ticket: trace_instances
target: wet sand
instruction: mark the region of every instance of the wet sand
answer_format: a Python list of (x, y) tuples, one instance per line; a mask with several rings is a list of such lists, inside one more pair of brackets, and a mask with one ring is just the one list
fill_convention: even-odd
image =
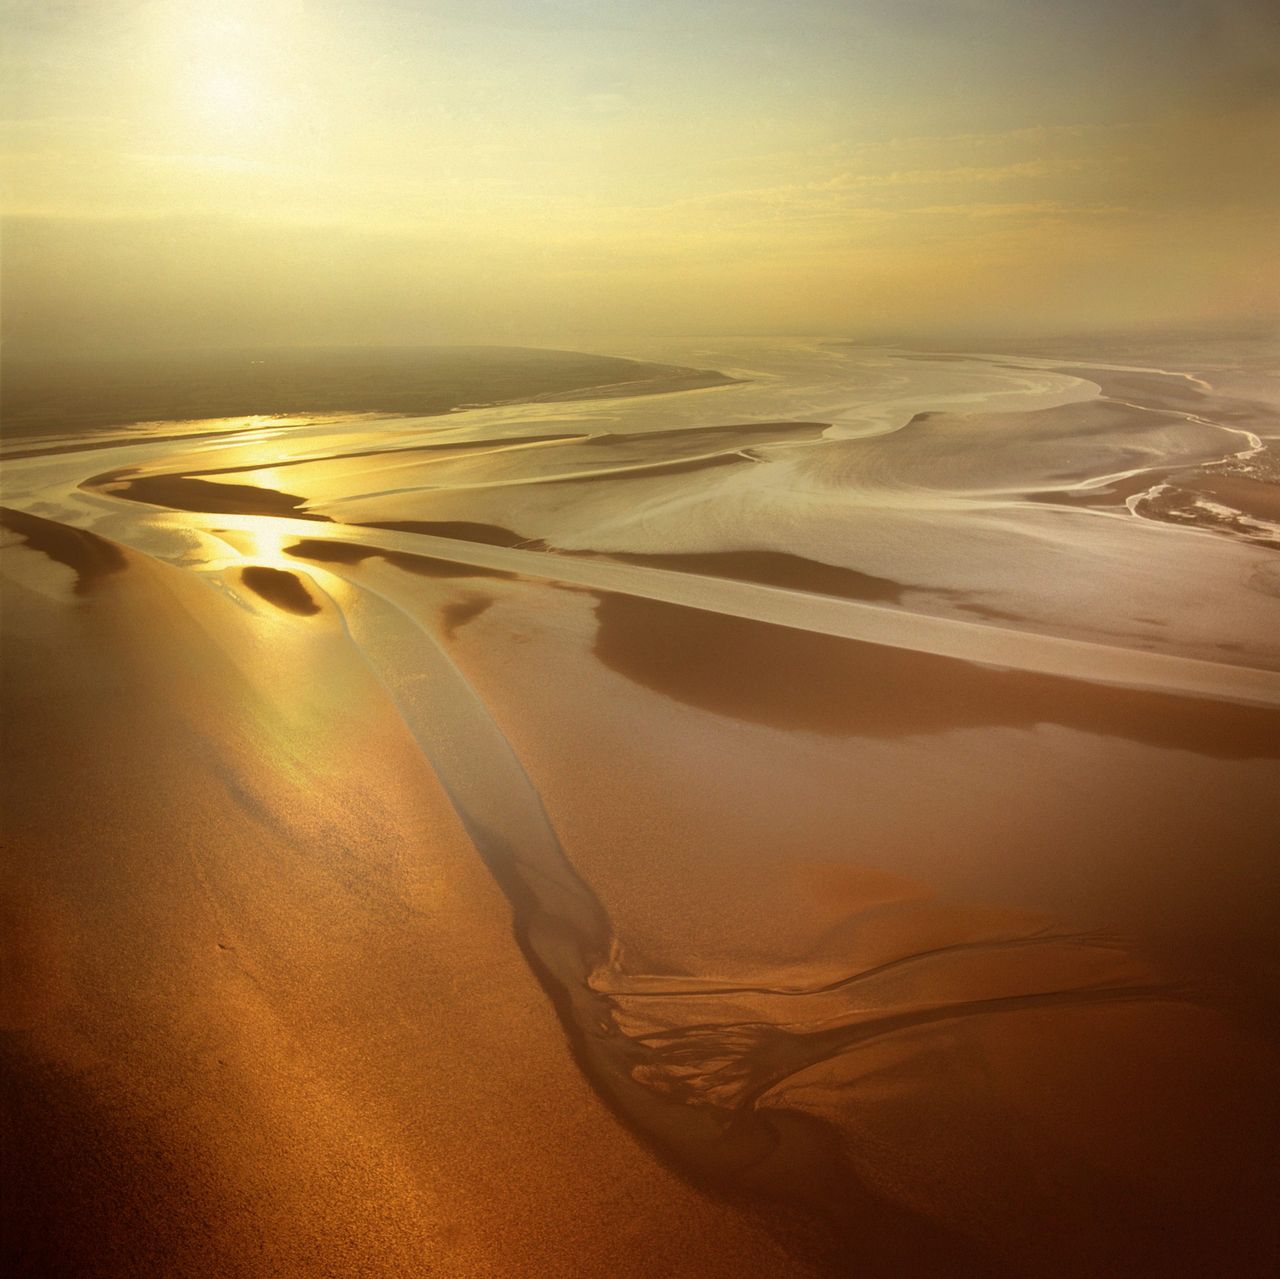
[[(670, 674), (696, 668), (713, 690), (638, 719), (647, 697), (633, 667), (603, 680), (570, 651), (545, 599), (511, 596), (457, 632), (458, 659), (499, 715), (583, 875), (595, 886), (618, 940), (591, 984), (609, 994), (647, 1086), (683, 1106), (734, 1115), (744, 1135), (797, 1108), (835, 1127), (843, 1154), (815, 1175), (816, 1154), (798, 1155), (785, 1126), (773, 1183), (814, 1186), (813, 1211), (840, 1217), (819, 1188), (849, 1181), (845, 1157), (893, 1200), (977, 1246), (977, 1257), (955, 1253), (945, 1273), (1089, 1274), (1110, 1263), (1129, 1273), (1202, 1273), (1221, 1263), (1261, 1274), (1270, 1247), (1268, 1151), (1276, 1136), (1271, 1077), (1278, 1009), (1266, 973), (1275, 887), (1258, 896), (1280, 812), (1264, 788), (1275, 764), (1221, 762), (1214, 784), (1192, 748), (1205, 730), (1190, 712), (1178, 744), (1133, 742), (1099, 715), (1097, 723), (1060, 731), (1026, 724), (1014, 680), (1001, 729), (937, 717), (902, 738), (848, 714), (840, 746), (763, 718), (750, 679), (715, 674), (681, 623), (655, 658), (655, 629), (637, 627), (631, 656), (642, 678), (666, 665), (664, 693), (688, 694)], [(839, 704), (841, 692), (798, 631), (772, 635), (768, 658), (789, 657)], [(1198, 865), (1197, 849), (1227, 847), (1242, 882), (1224, 882), (1220, 864)], [(845, 1222), (838, 1251), (858, 1257), (857, 1228)], [(1210, 818), (1197, 785), (1219, 787)], [(596, 604), (579, 603), (587, 644)], [(976, 1167), (994, 1195), (965, 1188)], [(793, 1158), (806, 1164), (806, 1177), (782, 1171)], [(916, 1257), (901, 1272), (933, 1273)], [(843, 656), (872, 679), (856, 652)]]
[(130, 556), (127, 570), (101, 581), (73, 615), (42, 592), (55, 582), (23, 564), (27, 590), (9, 584), (6, 632), (5, 898), (9, 914), (4, 1061), (8, 1155), (22, 1162), (5, 1195), (7, 1245), (19, 1274), (510, 1274), (513, 1263), (553, 1274), (569, 1259), (585, 1273), (700, 1275), (760, 1264), (799, 1274), (762, 1230), (684, 1184), (618, 1126), (576, 1071), (557, 1022), (512, 939), (508, 912), (439, 786), (376, 680), (348, 660), (335, 614), (293, 618), (266, 604), (250, 615), (178, 573)]
[(132, 432), (109, 448), (90, 436), (6, 462), (5, 624), (9, 965), (4, 1063), (23, 1181), (8, 1207), (25, 1269), (140, 1274), (1208, 1275), (1274, 1272), (1280, 998), (1273, 966), (1280, 814), (1280, 571), (1263, 533), (1181, 526), (1143, 498), (1171, 476), (1211, 476), (1200, 495), (1264, 521), (1271, 484), (1248, 439), (1257, 402), (1173, 372), (839, 349), (794, 343), (725, 349), (733, 380), (684, 394), (493, 405), (434, 420), (380, 419)]

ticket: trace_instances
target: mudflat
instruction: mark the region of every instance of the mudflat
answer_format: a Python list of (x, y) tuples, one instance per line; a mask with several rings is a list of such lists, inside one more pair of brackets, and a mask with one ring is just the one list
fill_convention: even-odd
[[(289, 400), (297, 418), (95, 430), (66, 420), (56, 438), (7, 444), (3, 528), (8, 980), (3, 1046), (16, 1190), (6, 1210), (27, 1268), (106, 1274), (511, 1274), (711, 1275), (1268, 1275), (1275, 1270), (1280, 1002), (1272, 956), (1280, 899), (1280, 565), (1265, 401), (1202, 366), (1093, 364), (1096, 353), (953, 355), (764, 340), (653, 356), (663, 385), (599, 366), (594, 391), (495, 379), (445, 415)], [(1200, 496), (1204, 519), (1178, 516), (1173, 490)]]

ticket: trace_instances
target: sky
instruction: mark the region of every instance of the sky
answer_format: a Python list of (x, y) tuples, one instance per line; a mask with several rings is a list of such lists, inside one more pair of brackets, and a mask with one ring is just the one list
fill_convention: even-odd
[(1280, 312), (1280, 6), (1253, 0), (233, 0), (0, 0), (3, 159), (0, 324), (9, 350), (445, 342), (569, 345), (604, 350), (642, 338), (742, 334), (957, 336), (1256, 323)]

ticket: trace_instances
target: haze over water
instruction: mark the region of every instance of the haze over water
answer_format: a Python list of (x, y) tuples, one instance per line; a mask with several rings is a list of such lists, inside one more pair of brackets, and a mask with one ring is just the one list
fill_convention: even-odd
[(10, 89), (0, 544), (4, 708), (6, 1257), (14, 1273), (110, 1275), (1267, 1275), (1277, 1268), (1280, 862), (1280, 347), (1272, 321), (1277, 25), (1264, 6), (747, 5), (193, 6), (6, 6), (18, 91)]

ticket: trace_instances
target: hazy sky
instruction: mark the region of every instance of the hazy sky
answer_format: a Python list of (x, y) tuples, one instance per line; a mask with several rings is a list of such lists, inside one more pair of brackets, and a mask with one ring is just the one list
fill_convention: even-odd
[(1255, 317), (1280, 310), (1280, 6), (1256, 0), (457, 0), (0, 0), (4, 29), (4, 333), (10, 344), (496, 341), (595, 346), (648, 334), (1024, 332)]

